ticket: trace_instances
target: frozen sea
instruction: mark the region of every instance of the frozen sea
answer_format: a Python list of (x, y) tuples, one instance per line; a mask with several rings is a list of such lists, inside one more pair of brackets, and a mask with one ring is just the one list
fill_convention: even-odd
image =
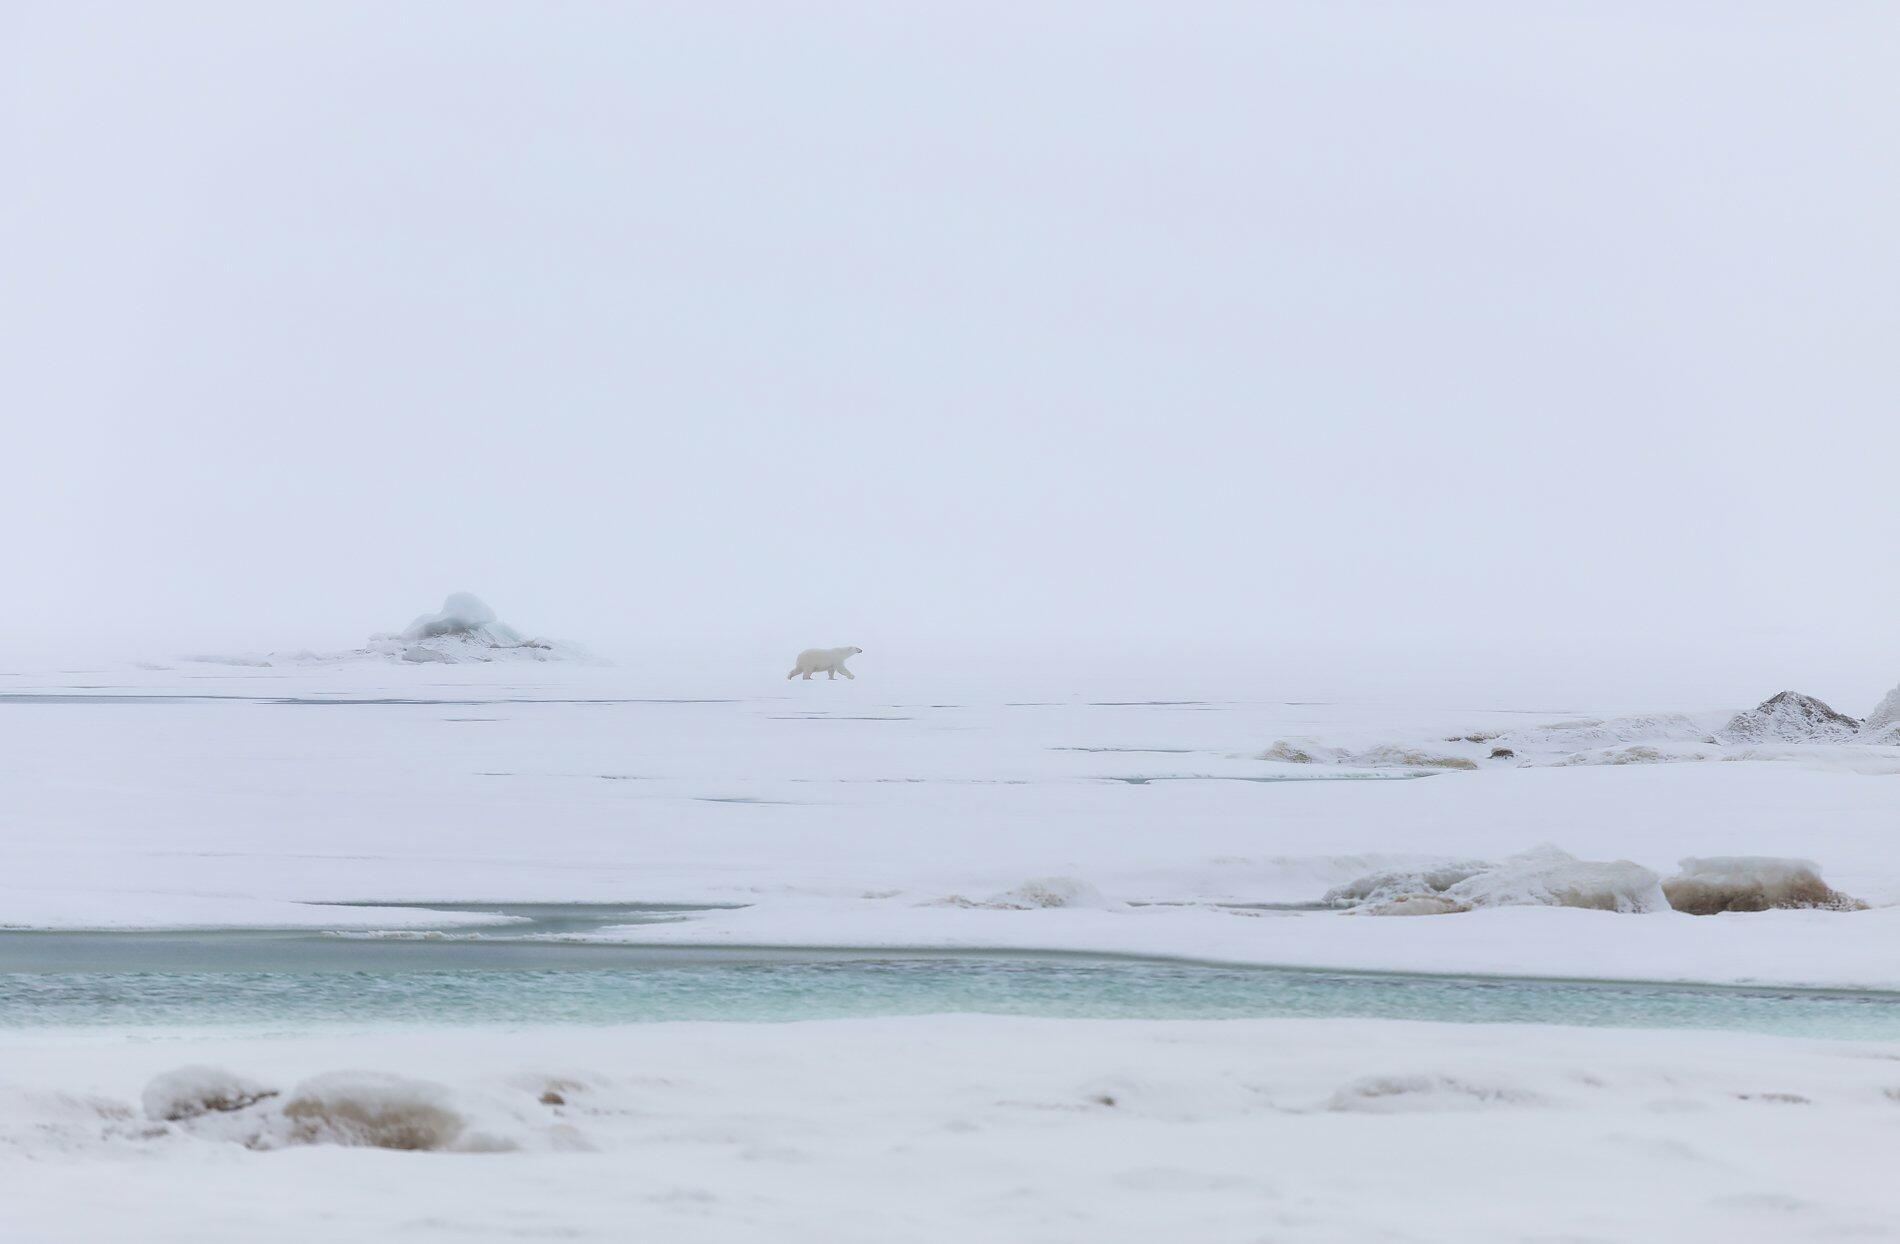
[[(1556, 745), (1495, 761), (1470, 737), (1663, 712), (1714, 725), (1743, 704), (1608, 687), (1586, 696), (1505, 686), (1400, 687), (1112, 670), (880, 674), (867, 652), (852, 682), (617, 668), (165, 663), (0, 674), (0, 927), (0, 1216), (19, 1240), (622, 1239), (657, 1231), (692, 1240), (1150, 1239), (1164, 1231), (1206, 1240), (1880, 1238), (1900, 1209), (1876, 1163), (1900, 1135), (1899, 751), (1868, 746), (1756, 748), (1642, 764), (1565, 764)], [(1629, 859), (1666, 875), (1683, 856), (1758, 854), (1808, 857), (1869, 909), (1688, 916), (1528, 906), (1385, 920), (1321, 907), (1326, 890), (1368, 872), (1447, 859), (1499, 859), (1548, 844), (1587, 860)], [(455, 1122), (438, 1153), (293, 1140), (287, 1112), (338, 1073), (399, 1077)], [(153, 1078), (208, 1065), (266, 1087), (258, 1103), (193, 1119), (155, 1117), (145, 1103)], [(1473, 759), (1478, 768), (1263, 760), (1281, 739), (1363, 757), (1384, 746)]]

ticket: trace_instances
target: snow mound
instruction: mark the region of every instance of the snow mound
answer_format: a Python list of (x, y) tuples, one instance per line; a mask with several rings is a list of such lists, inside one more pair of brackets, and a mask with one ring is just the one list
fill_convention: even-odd
[(1860, 737), (1863, 742), (1900, 745), (1900, 686), (1896, 686), (1886, 695), (1862, 724)]
[(1803, 908), (1845, 911), (1865, 909), (1866, 904), (1832, 889), (1821, 879), (1819, 866), (1811, 861), (1792, 858), (1741, 856), (1686, 858), (1678, 862), (1681, 872), (1661, 884), (1671, 908), (1699, 916), (1724, 912), (1755, 912), (1779, 908)]
[(1544, 846), (1499, 862), (1448, 860), (1435, 864), (1373, 873), (1328, 891), (1323, 900), (1331, 905), (1349, 905), (1364, 914), (1445, 914), (1477, 907), (1528, 905), (1562, 906), (1631, 913), (1669, 910), (1656, 873), (1630, 861), (1584, 861), (1554, 847)]
[(156, 1076), (143, 1090), (141, 1102), (145, 1115), (152, 1120), (162, 1122), (180, 1121), (213, 1112), (226, 1113), (245, 1109), (277, 1094), (276, 1090), (214, 1066), (190, 1065)]
[(467, 1128), (468, 1120), (450, 1104), (450, 1094), (444, 1086), (383, 1073), (346, 1071), (322, 1074), (300, 1084), (282, 1106), (282, 1116), (289, 1123), (288, 1143), (329, 1144), (402, 1150), (440, 1150), (452, 1147)]
[(1812, 742), (1841, 742), (1853, 739), (1860, 732), (1861, 722), (1836, 711), (1815, 697), (1784, 690), (1754, 708), (1735, 715), (1716, 737), (1724, 743), (1747, 744), (1769, 742), (1807, 743)]

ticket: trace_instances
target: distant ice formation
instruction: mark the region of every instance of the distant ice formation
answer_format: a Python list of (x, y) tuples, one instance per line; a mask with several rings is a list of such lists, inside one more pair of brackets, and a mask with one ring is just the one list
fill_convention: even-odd
[(1863, 724), (1812, 696), (1783, 690), (1755, 707), (1727, 717), (1709, 714), (1655, 713), (1600, 719), (1573, 719), (1532, 726), (1469, 732), (1432, 740), (1400, 740), (1369, 745), (1362, 739), (1347, 747), (1305, 738), (1280, 739), (1258, 755), (1263, 760), (1282, 763), (1431, 771), (1532, 767), (1633, 766), (1724, 760), (1806, 760), (1838, 767), (1861, 767), (1867, 771), (1891, 771), (1893, 760), (1876, 754), (1857, 758), (1839, 751), (1840, 744), (1900, 747), (1900, 688), (1892, 690)]
[(1738, 714), (1716, 735), (1718, 741), (1732, 744), (1840, 742), (1851, 741), (1860, 731), (1860, 722), (1835, 710), (1815, 697), (1784, 690), (1753, 708)]
[(469, 592), (449, 594), (439, 611), (419, 616), (397, 635), (373, 636), (367, 651), (411, 663), (454, 663), (509, 661), (575, 661), (598, 663), (577, 645), (543, 638), (531, 638), (500, 621), (492, 608)]
[(190, 659), (211, 663), (255, 667), (314, 665), (379, 660), (416, 664), (454, 664), (510, 662), (565, 662), (587, 664), (607, 664), (578, 645), (551, 639), (528, 636), (500, 621), (493, 609), (471, 593), (459, 592), (448, 595), (440, 610), (419, 616), (399, 633), (373, 635), (363, 648), (325, 653), (305, 651), (259, 655), (203, 656)]

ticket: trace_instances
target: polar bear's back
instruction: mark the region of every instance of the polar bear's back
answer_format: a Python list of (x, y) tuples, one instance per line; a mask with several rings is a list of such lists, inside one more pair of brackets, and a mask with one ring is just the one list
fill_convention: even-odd
[(795, 663), (800, 667), (821, 668), (841, 662), (851, 653), (849, 648), (813, 648), (800, 651)]

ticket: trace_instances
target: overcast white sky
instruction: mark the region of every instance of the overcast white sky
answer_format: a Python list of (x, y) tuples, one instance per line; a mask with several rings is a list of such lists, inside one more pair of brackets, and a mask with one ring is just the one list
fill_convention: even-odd
[(904, 635), (1292, 643), (1320, 635), (1398, 645), (1510, 633), (1858, 651), (1900, 666), (1900, 5), (1840, 3), (651, 4), (519, 3), (0, 3), (0, 385), (7, 459), (0, 589), (12, 633), (351, 642), (470, 588), (527, 628), (609, 644), (644, 635), (846, 644)]

